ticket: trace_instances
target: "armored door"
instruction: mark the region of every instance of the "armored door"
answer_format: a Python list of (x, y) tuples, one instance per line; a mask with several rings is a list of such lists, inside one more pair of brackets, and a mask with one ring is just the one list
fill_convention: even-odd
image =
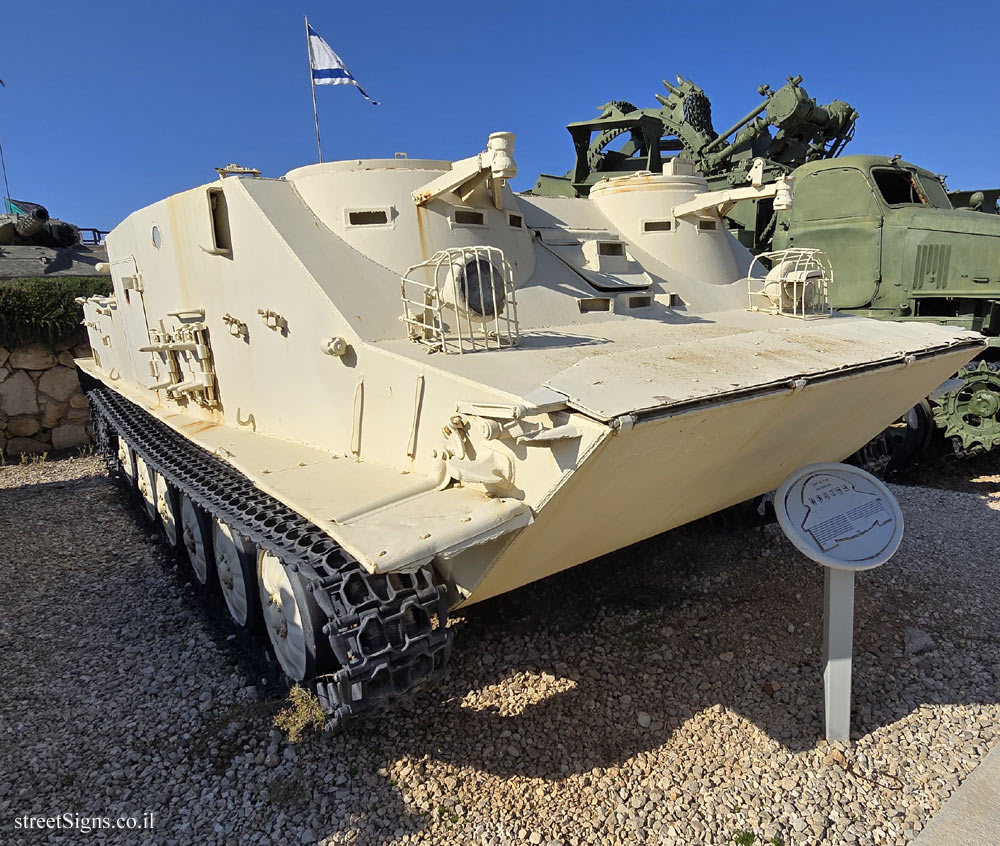
[(786, 231), (781, 239), (783, 246), (824, 249), (832, 263), (834, 278), (830, 293), (832, 307), (840, 309), (860, 308), (871, 304), (881, 279), (881, 249), (883, 218), (881, 207), (864, 175), (856, 168), (844, 167), (817, 171), (795, 180), (794, 202)]
[(159, 381), (153, 354), (149, 352), (143, 352), (139, 349), (150, 344), (150, 338), (143, 295), (142, 277), (133, 258), (116, 264), (113, 273), (116, 297), (123, 324), (128, 350), (119, 354), (116, 359), (124, 364), (126, 359), (131, 363), (137, 382), (148, 387)]

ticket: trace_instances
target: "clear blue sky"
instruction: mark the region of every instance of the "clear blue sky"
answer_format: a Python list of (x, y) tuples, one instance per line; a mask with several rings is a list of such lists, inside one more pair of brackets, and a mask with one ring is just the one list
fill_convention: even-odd
[(1000, 4), (983, 2), (658, 2), (347, 2), (171, 1), (31, 0), (3, 3), (0, 26), (0, 129), (12, 196), (45, 204), (52, 214), (84, 226), (111, 227), (136, 208), (215, 178), (213, 167), (235, 161), (274, 177), (316, 158), (303, 22), (304, 12), (380, 106), (372, 107), (352, 87), (317, 88), (325, 158), (385, 157), (404, 150), (412, 157), (457, 159), (479, 152), (491, 130), (517, 133), (518, 188), (529, 188), (539, 171), (562, 173), (573, 163), (566, 123), (591, 117), (598, 105), (615, 98), (653, 107), (663, 79), (680, 73), (702, 86), (712, 100), (715, 126), (720, 130), (760, 102), (755, 88), (764, 81), (776, 89), (788, 74), (803, 74), (805, 87), (821, 104), (837, 98), (850, 102), (862, 115), (848, 152), (900, 155), (946, 175), (951, 189), (1000, 186), (996, 152), (1000, 123), (996, 40)]

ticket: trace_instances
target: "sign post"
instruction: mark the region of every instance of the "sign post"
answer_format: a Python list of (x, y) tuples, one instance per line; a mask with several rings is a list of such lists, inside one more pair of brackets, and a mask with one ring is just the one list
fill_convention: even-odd
[(824, 614), (824, 688), (826, 736), (828, 740), (849, 740), (851, 704), (853, 645), (853, 621), (855, 576), (854, 571), (825, 567)]
[(902, 538), (903, 518), (897, 502), (883, 482), (859, 468), (837, 463), (808, 465), (792, 474), (779, 488), (775, 497), (775, 509), (781, 529), (800, 552), (825, 567), (823, 640), (825, 721), (826, 740), (850, 741), (850, 730), (855, 572), (879, 567), (894, 554)]

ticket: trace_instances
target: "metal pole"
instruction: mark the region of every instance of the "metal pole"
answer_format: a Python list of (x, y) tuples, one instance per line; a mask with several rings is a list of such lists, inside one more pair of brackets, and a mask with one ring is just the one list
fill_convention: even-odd
[(308, 17), (305, 15), (305, 22), (307, 41), (307, 57), (309, 68), (309, 74), (311, 87), (313, 111), (319, 162), (323, 162), (320, 138), (320, 131), (318, 121), (318, 116), (315, 92), (315, 84), (313, 76), (313, 67), (311, 45), (309, 37), (309, 30)]
[(12, 212), (13, 210), (10, 204), (10, 197), (9, 186), (2, 147), (2, 143), (0, 143), (0, 168), (2, 171), (5, 189), (5, 195), (4, 212)]
[(826, 740), (831, 741), (850, 741), (850, 733), (855, 571), (825, 567), (824, 616), (824, 689)]

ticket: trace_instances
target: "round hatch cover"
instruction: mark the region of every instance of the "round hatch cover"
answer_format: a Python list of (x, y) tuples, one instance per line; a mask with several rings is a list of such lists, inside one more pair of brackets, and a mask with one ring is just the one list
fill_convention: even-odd
[(884, 483), (862, 469), (839, 463), (821, 463), (806, 466), (792, 474), (779, 488), (775, 496), (775, 508), (779, 524), (786, 535), (803, 554), (825, 566), (848, 570), (869, 570), (884, 563), (897, 551), (903, 532), (903, 518), (898, 503)]

